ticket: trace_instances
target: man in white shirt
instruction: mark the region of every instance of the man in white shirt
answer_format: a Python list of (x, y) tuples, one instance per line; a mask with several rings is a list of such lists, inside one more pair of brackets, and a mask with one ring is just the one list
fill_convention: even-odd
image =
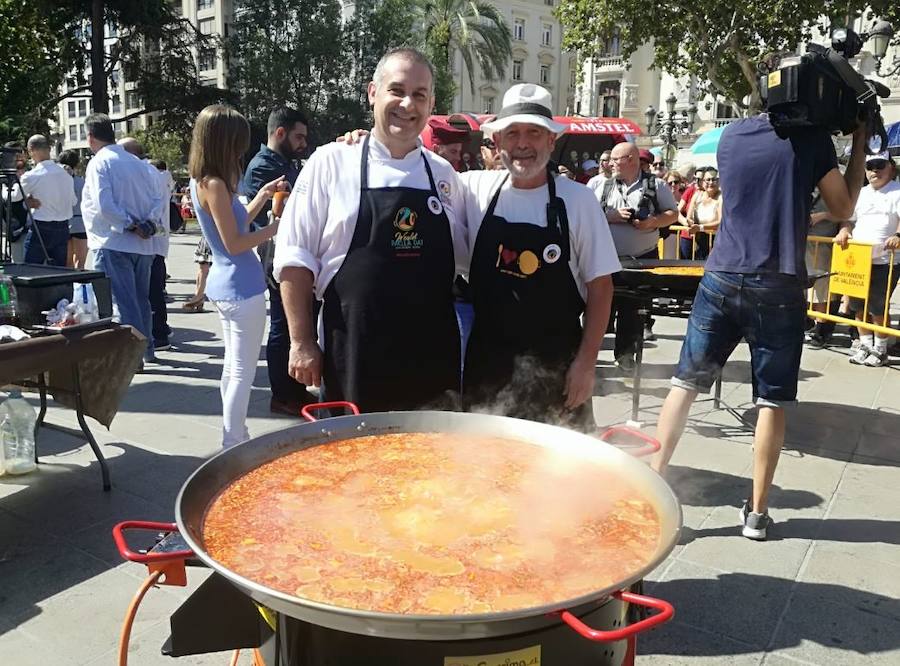
[(67, 266), (68, 222), (72, 215), (73, 206), (77, 203), (73, 179), (64, 169), (50, 158), (50, 144), (43, 135), (34, 135), (28, 139), (27, 149), (36, 167), (23, 174), (20, 180), (23, 194), (38, 201), (40, 205), (32, 209), (33, 227), (28, 231), (25, 241), (25, 262), (39, 264), (49, 263), (58, 266)]
[(94, 268), (104, 271), (111, 282), (112, 294), (119, 310), (121, 323), (133, 326), (149, 340), (144, 360), (154, 360), (151, 328), (152, 316), (149, 298), (150, 272), (155, 250), (152, 238), (162, 225), (159, 181), (151, 172), (151, 167), (115, 143), (115, 137), (110, 118), (104, 114), (91, 114), (85, 120), (89, 145), (94, 155), (87, 165), (81, 208), (90, 249), (94, 251)]
[[(594, 192), (604, 210), (619, 257), (629, 259), (658, 259), (659, 229), (677, 222), (677, 206), (671, 191), (664, 181), (643, 171), (638, 148), (633, 143), (621, 142), (610, 152), (615, 176), (604, 181)], [(617, 297), (613, 306), (616, 316), (616, 332), (614, 355), (617, 363), (625, 370), (633, 369), (639, 337), (644, 334), (636, 302), (626, 297)]]
[[(868, 312), (874, 325), (885, 325), (885, 308), (900, 278), (900, 183), (896, 182), (897, 166), (887, 152), (869, 156), (866, 162), (866, 176), (868, 183), (860, 192), (855, 209), (855, 223), (852, 228), (852, 236), (854, 240), (872, 243), (872, 268), (868, 301)], [(887, 336), (858, 327), (860, 346), (849, 359), (852, 364), (879, 367), (887, 363)], [(866, 314), (862, 299), (852, 299), (857, 319), (865, 322)], [(836, 238), (836, 242), (843, 242), (850, 234), (848, 228), (843, 228)]]
[(467, 347), (463, 386), (467, 408), (585, 429), (595, 429), (592, 405), (596, 360), (607, 326), (613, 291), (611, 274), (621, 269), (610, 234), (597, 200), (585, 186), (551, 173), (548, 164), (557, 138), (566, 127), (552, 120), (551, 94), (544, 88), (531, 84), (517, 84), (508, 90), (496, 119), (482, 126), (486, 136), (491, 135), (507, 171), (472, 171), (460, 175), (465, 200), (471, 258), (468, 273), (475, 318)]
[[(371, 134), (355, 145), (331, 144), (318, 149), (304, 167), (287, 202), (276, 241), (274, 276), (279, 281), (291, 337), (289, 373), (306, 386), (323, 384), (325, 400), (352, 400), (364, 411), (402, 410), (455, 403), (460, 377), (460, 340), (452, 290), (458, 259), (466, 259), (465, 232), (457, 217), (463, 206), (456, 173), (446, 160), (422, 148), (419, 137), (434, 106), (433, 69), (425, 56), (412, 48), (390, 50), (379, 62), (367, 90), (375, 121)], [(323, 301), (321, 335), (325, 355), (317, 343), (311, 314), (313, 291)]]

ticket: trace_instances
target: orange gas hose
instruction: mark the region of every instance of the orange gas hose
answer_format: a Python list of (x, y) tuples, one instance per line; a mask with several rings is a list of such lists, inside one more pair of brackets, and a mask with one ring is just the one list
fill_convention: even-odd
[(149, 589), (154, 586), (158, 579), (163, 575), (162, 571), (158, 570), (151, 573), (141, 585), (131, 602), (125, 617), (120, 635), (119, 656), (119, 666), (127, 666), (128, 658), (128, 649), (131, 631), (138, 608), (143, 598)]

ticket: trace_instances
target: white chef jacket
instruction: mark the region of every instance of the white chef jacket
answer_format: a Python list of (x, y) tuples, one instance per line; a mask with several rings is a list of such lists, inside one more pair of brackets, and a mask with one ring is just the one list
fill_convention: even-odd
[[(579, 292), (584, 300), (587, 293), (586, 284), (596, 278), (618, 272), (621, 267), (605, 216), (597, 199), (592, 192), (583, 185), (559, 176), (555, 181), (557, 196), (564, 201), (568, 220), (571, 252), (569, 266)], [(494, 213), (512, 223), (527, 223), (547, 228), (546, 208), (550, 198), (547, 185), (531, 189), (514, 188), (507, 177), (500, 195)], [(469, 247), (473, 253), (480, 227), (496, 189), (507, 175), (506, 171), (471, 171), (460, 174), (465, 200)]]
[(170, 204), (174, 180), (168, 170), (160, 171), (150, 163), (149, 158), (142, 161), (148, 165), (148, 170), (158, 183), (159, 208), (157, 214), (160, 222), (157, 233), (150, 239), (155, 256), (167, 257), (169, 251), (170, 219)]
[(20, 179), (21, 185), (25, 195), (33, 197), (40, 201), (40, 207), (32, 210), (32, 217), (37, 221), (67, 221), (72, 217), (73, 209), (77, 202), (73, 178), (57, 163), (50, 159), (39, 162), (33, 169), (23, 174)]
[[(282, 268), (290, 266), (305, 267), (313, 273), (316, 297), (322, 299), (328, 286), (341, 267), (352, 240), (359, 210), (362, 145), (361, 141), (355, 144), (331, 143), (316, 150), (302, 170), (285, 206), (275, 244), (274, 277), (279, 281)], [(431, 168), (438, 196), (448, 217), (457, 266), (466, 264), (468, 253), (466, 241), (464, 206), (457, 173), (445, 159), (419, 146), (402, 158), (392, 158), (387, 148), (369, 134), (368, 185), (373, 188), (388, 187), (431, 188), (422, 158), (424, 154)]]

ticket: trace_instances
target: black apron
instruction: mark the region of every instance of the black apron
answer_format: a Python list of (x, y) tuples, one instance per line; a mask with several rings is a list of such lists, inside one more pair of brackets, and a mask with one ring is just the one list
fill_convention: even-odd
[(423, 153), (422, 158), (430, 184), (429, 190), (400, 187), (368, 188), (369, 136), (362, 145), (360, 201), (355, 231), (345, 260), (325, 291), (323, 300), (325, 400), (351, 400), (365, 412), (414, 409), (428, 407), (451, 409), (458, 407), (460, 372), (460, 337), (452, 290), (455, 273), (455, 262), (449, 222), (438, 195), (430, 167)]
[(590, 401), (574, 411), (564, 410), (565, 375), (581, 343), (582, 333), (580, 318), (585, 306), (569, 267), (571, 252), (568, 220), (564, 202), (557, 198), (553, 176), (548, 172), (547, 228), (507, 220), (494, 213), (505, 178), (493, 196), (478, 233), (471, 260), (470, 283), (474, 312), (474, 323), (466, 354), (463, 385), (466, 409), (484, 410), (525, 419), (561, 424), (580, 429), (590, 429), (593, 422)]

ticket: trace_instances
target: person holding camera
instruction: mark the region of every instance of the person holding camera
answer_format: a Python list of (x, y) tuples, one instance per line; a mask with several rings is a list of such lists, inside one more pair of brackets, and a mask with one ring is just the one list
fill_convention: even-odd
[(764, 541), (771, 521), (767, 510), (769, 492), (785, 435), (785, 406), (795, 402), (803, 341), (806, 305), (804, 292), (807, 282), (805, 252), (813, 190), (817, 185), (829, 210), (838, 220), (850, 218), (863, 182), (867, 133), (862, 123), (854, 133), (850, 162), (844, 176), (839, 170), (829, 130), (816, 124), (777, 130), (766, 113), (728, 124), (720, 140), (717, 156), (724, 199), (722, 221), (695, 299), (677, 368), (657, 426), (657, 436), (663, 447), (651, 466), (663, 474), (684, 429), (690, 407), (700, 391), (708, 391), (742, 337), (750, 346), (753, 395), (758, 412), (753, 449), (754, 455), (752, 493), (739, 512), (744, 537)]
[[(613, 177), (605, 180), (602, 187), (593, 190), (604, 209), (618, 256), (627, 259), (658, 259), (659, 229), (669, 226), (677, 221), (677, 205), (671, 191), (663, 180), (643, 171), (638, 147), (631, 143), (625, 142), (616, 145), (612, 151)], [(615, 295), (612, 307), (616, 318), (616, 332), (614, 354), (617, 364), (624, 370), (631, 370), (634, 366), (638, 340), (643, 334), (643, 323), (638, 312), (638, 303), (632, 299)]]

